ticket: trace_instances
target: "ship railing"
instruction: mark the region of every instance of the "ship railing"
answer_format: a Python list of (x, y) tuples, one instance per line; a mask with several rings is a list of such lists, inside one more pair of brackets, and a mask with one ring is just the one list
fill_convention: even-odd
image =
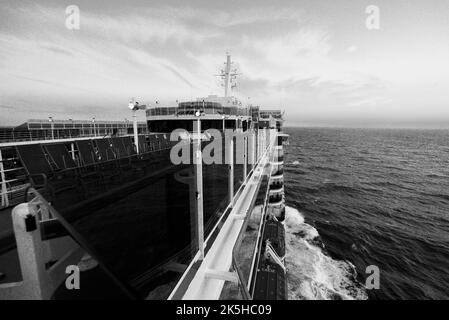
[[(90, 130), (97, 129), (107, 128), (118, 129), (123, 129), (132, 128), (132, 122), (128, 120), (116, 121), (94, 120), (62, 120), (54, 119), (51, 121), (43, 119), (31, 119), (26, 122), (26, 128), (31, 130), (48, 129), (92, 129)], [(141, 121), (137, 123), (139, 128), (146, 128), (146, 123)]]
[[(239, 234), (238, 238), (234, 246), (232, 256), (232, 266), (238, 276), (240, 293), (243, 298), (248, 300), (253, 298), (255, 286), (256, 272), (262, 248), (262, 240), (267, 212), (267, 208), (269, 199), (269, 184), (271, 168), (268, 163), (264, 169), (263, 179), (259, 186), (257, 196), (251, 206), (251, 210), (249, 210)], [(274, 130), (271, 130), (272, 137), (266, 155), (270, 160), (273, 156), (274, 144), (276, 135)], [(257, 222), (256, 226), (252, 223), (251, 230), (257, 229), (257, 235), (250, 234), (247, 228), (250, 220), (255, 218)], [(249, 264), (247, 260), (248, 248), (251, 249), (251, 260)]]
[[(235, 184), (235, 179), (236, 173), (234, 159), (228, 159), (228, 163), (230, 168), (229, 184), (233, 184), (229, 191), (229, 195), (227, 204), (220, 206), (223, 208), (221, 213), (224, 213), (231, 210), (245, 187), (248, 180), (254, 172), (257, 167), (265, 156), (270, 153), (271, 147), (275, 140), (274, 136), (276, 134), (274, 130), (258, 130), (259, 136), (257, 141), (255, 134), (249, 136), (244, 139), (245, 147), (244, 149), (243, 180)], [(206, 244), (212, 242), (214, 233), (223, 223), (223, 220), (228, 216), (222, 214), (208, 233), (209, 235), (205, 240)], [(247, 148), (249, 139), (253, 139), (253, 145), (254, 147), (253, 154), (250, 155)], [(250, 164), (250, 159), (254, 162)], [(231, 147), (235, 148), (235, 144)], [(234, 154), (237, 151), (233, 150)]]
[[(248, 219), (251, 215), (252, 205), (264, 172), (268, 168), (271, 151), (275, 143), (276, 134), (275, 130), (257, 130), (257, 136), (254, 155), (256, 160), (253, 166), (247, 169), (244, 180), (241, 184), (236, 185), (235, 191), (229, 190), (230, 200), (216, 224), (205, 241), (204, 245), (207, 249), (204, 257), (199, 254), (193, 259), (180, 280), (170, 295), (169, 299), (217, 299), (223, 297), (227, 299), (226, 284), (237, 285), (243, 288), (247, 288), (247, 276), (239, 269), (234, 267), (233, 258), (234, 248), (240, 233), (244, 229), (243, 224), (248, 223)], [(230, 181), (234, 181), (232, 176), (235, 174), (233, 162), (229, 163)], [(243, 298), (250, 299), (251, 295), (242, 293)], [(199, 290), (199, 288), (207, 288), (207, 290)]]
[(218, 104), (214, 104), (202, 106), (201, 104), (192, 106), (188, 105), (182, 105), (178, 107), (156, 107), (150, 108), (146, 110), (146, 116), (166, 116), (170, 115), (183, 116), (190, 116), (195, 115), (195, 112), (199, 110), (202, 113), (207, 115), (216, 114), (224, 116), (249, 116), (250, 112), (249, 108), (235, 107), (225, 107)]
[(30, 185), (24, 181), (20, 176), (24, 172), (24, 168), (16, 163), (20, 160), (15, 156), (7, 155), (3, 156), (2, 150), (0, 147), (0, 194), (1, 200), (0, 209), (8, 207), (16, 201), (23, 198), (25, 189)]
[[(110, 137), (80, 137), (72, 139), (48, 140), (8, 143), (0, 143), (0, 196), (1, 198), (0, 209), (8, 207), (19, 203), (23, 197), (25, 189), (29, 186), (29, 184), (24, 167), (21, 165), (20, 160), (15, 151), (15, 146), (22, 144), (36, 144), (61, 143), (70, 145), (68, 153), (81, 168), (82, 164), (80, 160), (79, 151), (76, 145), (76, 141), (93, 139), (94, 140), (108, 138)], [(172, 147), (169, 143), (168, 135), (160, 134), (151, 134), (149, 135), (139, 135), (139, 137), (145, 137), (145, 142), (148, 146), (142, 150), (155, 151), (160, 151)], [(121, 154), (118, 158), (123, 158)]]
[(58, 287), (65, 281), (67, 276), (66, 271), (68, 266), (77, 265), (84, 252), (74, 240), (64, 232), (57, 235), (45, 234), (45, 224), (50, 224), (56, 221), (52, 212), (54, 210), (44, 198), (34, 189), (27, 189), (27, 195), (32, 199), (16, 206), (12, 212), (12, 218), (20, 270), (22, 280), (20, 281), (0, 284), (0, 300), (30, 299), (50, 299)]
[[(96, 133), (81, 133), (77, 130), (72, 130), (63, 132), (60, 130), (55, 130), (54, 135), (48, 130), (31, 130), (29, 131), (17, 131), (9, 133), (0, 133), (0, 143), (22, 142), (26, 142), (28, 141), (33, 142), (40, 141), (57, 140), (64, 139), (85, 138), (89, 137), (93, 138), (98, 137), (102, 137), (106, 135), (111, 135), (114, 133), (111, 131), (101, 131)], [(128, 133), (118, 133), (117, 136), (124, 136), (129, 135)]]
[[(262, 154), (259, 156), (256, 155), (257, 146), (255, 144), (253, 154), (250, 155), (247, 148), (244, 148), (244, 156), (245, 162), (243, 165), (243, 181), (241, 181), (241, 184), (233, 184), (229, 191), (229, 196), (225, 205), (221, 205), (223, 213), (229, 212), (232, 208), (237, 199), (240, 195), (245, 187), (247, 182), (260, 162), (262, 158)], [(206, 232), (210, 235), (206, 238), (205, 243), (210, 243), (214, 240), (213, 236), (215, 231), (222, 225), (223, 221), (227, 216), (224, 214), (222, 214), (217, 221), (215, 221), (214, 225), (209, 232)], [(234, 183), (235, 173), (235, 163), (233, 163), (233, 159), (228, 159), (230, 168), (230, 183)], [(247, 145), (249, 139), (255, 139), (255, 135), (250, 135), (243, 141)], [(251, 160), (253, 163), (249, 164)]]
[[(226, 234), (226, 228), (238, 228), (234, 230), (242, 230), (241, 225), (248, 216), (248, 210), (247, 209), (250, 205), (246, 203), (246, 199), (251, 197), (255, 191), (255, 185), (260, 177), (261, 169), (265, 167), (269, 161), (267, 161), (273, 147), (276, 134), (268, 133), (268, 130), (259, 130), (257, 139), (256, 158), (257, 160), (254, 166), (243, 171), (245, 177), (243, 182), (235, 191), (229, 193), (229, 197), (228, 205), (221, 215), (220, 220), (215, 225), (210, 234), (218, 233), (218, 236)], [(35, 248), (42, 248), (50, 246), (48, 236), (40, 228), (43, 224), (55, 222), (55, 218), (58, 214), (39, 193), (31, 189), (33, 199), (25, 204), (21, 204), (13, 210), (13, 220), (15, 233), (25, 233), (24, 237), (29, 240), (24, 242), (23, 249), (18, 240), (17, 246), (22, 269), (22, 262), (25, 258), (20, 256), (22, 251), (26, 249), (27, 246), (34, 250), (43, 250)], [(48, 260), (48, 252), (42, 259), (34, 262), (26, 261), (30, 266), (34, 266), (34, 270), (23, 269), (22, 274), (30, 274), (30, 277), (24, 275), (22, 283), (29, 278), (39, 285), (32, 287), (35, 289), (45, 285), (53, 281), (54, 285), (49, 285), (51, 289), (42, 289), (38, 295), (34, 295), (28, 292), (23, 291), (25, 287), (31, 291), (30, 287), (15, 285), (10, 285), (6, 287), (23, 288), (7, 291), (3, 291), (6, 295), (18, 297), (23, 296), (33, 298), (48, 298), (50, 293), (60, 281), (59, 275), (54, 274), (43, 274), (43, 272), (48, 272), (53, 269), (53, 266), (47, 270), (41, 269), (42, 261), (57, 261), (55, 265), (60, 265), (60, 261), (64, 261), (63, 257), (58, 258), (57, 256)], [(216, 251), (216, 239), (223, 239), (224, 237), (215, 238), (210, 235), (205, 241), (211, 252)], [(232, 252), (235, 241), (231, 239), (227, 246), (231, 248), (225, 253), (229, 263), (228, 267), (232, 266)], [(24, 231), (19, 228), (26, 229), (26, 222), (23, 221), (26, 217), (30, 217), (27, 223), (33, 226), (33, 220), (37, 221), (36, 228), (40, 233), (34, 234), (35, 229), (31, 227)], [(213, 270), (207, 273), (213, 278), (218, 275), (226, 276), (227, 269), (222, 273), (218, 270)], [(194, 263), (205, 258), (197, 254), (190, 265), (190, 270)], [(237, 281), (243, 283), (237, 273), (235, 273)], [(43, 279), (41, 283), (34, 281), (36, 277)], [(34, 252), (27, 252), (25, 256), (33, 256)], [(233, 168), (231, 164), (231, 177), (233, 174)], [(163, 146), (159, 142), (158, 146)], [(224, 213), (229, 211), (229, 215)], [(47, 249), (43, 249), (44, 254)], [(226, 242), (230, 239), (224, 239)], [(31, 243), (31, 245), (29, 241), (36, 241)]]
[[(128, 121), (115, 121), (117, 122), (101, 121), (91, 122), (81, 121), (55, 120), (51, 123), (43, 120), (29, 120), (27, 127), (13, 128), (7, 128), (0, 131), (0, 143), (29, 141), (52, 140), (77, 138), (88, 137), (100, 137), (108, 135), (124, 136), (130, 134), (129, 131), (132, 131), (132, 123)], [(138, 130), (140, 134), (148, 134), (147, 126), (145, 122), (138, 122)]]
[[(266, 216), (266, 212), (268, 185), (267, 172), (265, 172), (265, 176), (258, 192), (262, 197), (262, 199), (254, 199), (256, 202), (251, 205), (252, 209), (248, 211), (245, 220), (233, 249), (232, 258), (232, 266), (238, 276), (239, 282), (239, 289), (242, 296), (245, 300), (251, 300), (253, 296), (253, 292), (255, 275), (255, 268), (258, 264), (261, 240), (263, 233), (264, 221)], [(257, 234), (249, 236), (247, 229), (249, 222), (251, 218), (256, 218)], [(247, 265), (247, 255), (246, 257), (248, 247), (251, 249), (250, 254), (251, 259)], [(254, 224), (251, 226), (252, 230), (255, 226)], [(243, 250), (243, 242), (245, 240), (244, 248)]]

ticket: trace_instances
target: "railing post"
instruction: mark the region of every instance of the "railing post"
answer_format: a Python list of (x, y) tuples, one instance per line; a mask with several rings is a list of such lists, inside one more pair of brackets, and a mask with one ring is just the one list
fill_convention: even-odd
[(137, 154), (139, 154), (138, 134), (137, 122), (136, 111), (137, 110), (133, 110), (133, 124), (134, 142), (136, 149)]
[(243, 146), (244, 150), (243, 155), (243, 162), (244, 160), (243, 167), (243, 171), (244, 181), (246, 181), (247, 175), (247, 159), (248, 155), (247, 151), (248, 147), (247, 138), (245, 135), (243, 138)]
[(203, 188), (202, 165), (201, 138), (201, 120), (198, 118), (194, 123), (197, 135), (196, 139), (194, 140), (195, 146), (195, 162), (194, 169), (195, 167), (196, 187), (196, 200), (197, 216), (198, 246), (200, 254), (200, 260), (204, 259), (204, 232), (203, 209)]
[(261, 133), (261, 155), (260, 155), (261, 157), (263, 153), (265, 148), (265, 129), (263, 129)]
[(232, 208), (234, 205), (233, 201), (234, 197), (234, 165), (233, 161), (234, 155), (234, 145), (233, 136), (231, 136), (230, 146), (229, 147), (228, 158), (227, 160), (229, 164), (229, 179), (228, 186), (229, 184), (229, 189), (228, 194), (229, 192), (229, 197), (230, 207)]
[[(65, 272), (68, 265), (76, 265), (81, 258), (84, 252), (71, 238), (67, 237), (56, 239), (43, 241), (41, 237), (40, 225), (37, 204), (31, 202), (17, 205), (12, 212), (12, 219), (22, 277), (22, 281), (18, 282), (0, 284), (0, 300), (31, 299), (50, 299), (54, 292), (65, 280), (67, 276)], [(52, 260), (59, 261), (48, 269), (46, 266), (46, 262)], [(39, 204), (41, 210), (44, 207)], [(50, 211), (47, 216), (51, 216)]]
[(76, 160), (75, 153), (74, 143), (72, 141), (71, 146), (71, 151), (72, 159), (75, 160)]
[(253, 143), (252, 150), (253, 155), (252, 160), (252, 162), (253, 168), (257, 162), (257, 151), (256, 140), (256, 136), (254, 132), (253, 131), (252, 136)]
[(263, 134), (263, 147), (262, 152), (263, 154), (266, 150), (266, 129), (264, 129)]
[(0, 168), (1, 188), (2, 192), (1, 199), (2, 207), (6, 207), (9, 206), (9, 202), (7, 190), (6, 181), (3, 162), (2, 153), (1, 149), (0, 148)]
[(0, 298), (11, 299), (48, 299), (50, 297), (43, 281), (46, 280), (44, 275), (45, 267), (44, 255), (39, 226), (37, 219), (37, 214), (34, 206), (30, 206), (28, 203), (22, 203), (15, 207), (12, 212), (12, 217), (16, 240), (18, 253), (23, 280), (20, 285), (12, 286), (8, 288), (0, 288)]

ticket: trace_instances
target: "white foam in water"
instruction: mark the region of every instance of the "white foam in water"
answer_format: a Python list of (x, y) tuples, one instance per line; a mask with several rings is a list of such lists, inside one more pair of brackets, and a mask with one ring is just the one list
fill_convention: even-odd
[(288, 272), (288, 277), (289, 299), (293, 300), (302, 299), (367, 299), (367, 295), (363, 286), (355, 280), (355, 269), (353, 265), (345, 261), (337, 261), (326, 255), (318, 245), (314, 244), (313, 240), (319, 237), (318, 231), (312, 226), (305, 223), (304, 218), (299, 211), (287, 206), (285, 223), (286, 231), (286, 257)]

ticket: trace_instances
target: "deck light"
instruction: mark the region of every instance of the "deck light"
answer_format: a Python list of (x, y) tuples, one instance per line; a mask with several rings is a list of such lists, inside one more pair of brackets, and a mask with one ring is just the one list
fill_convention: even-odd
[(222, 115), (223, 127), (223, 132), (225, 129), (225, 115)]
[[(135, 103), (133, 99), (129, 102), (128, 107), (131, 111), (132, 109), (133, 115), (133, 128), (134, 138), (134, 142), (136, 149), (137, 153), (139, 153), (138, 136), (137, 118), (136, 111), (139, 110), (144, 110), (146, 109), (146, 105), (141, 105), (136, 101)], [(158, 104), (158, 101), (156, 101), (156, 104)]]
[(54, 121), (52, 117), (51, 118), (50, 116), (48, 121), (50, 122), (51, 126), (51, 134), (53, 141), (54, 139)]
[(95, 117), (92, 118), (93, 128), (94, 136), (98, 136), (97, 135), (95, 124)]

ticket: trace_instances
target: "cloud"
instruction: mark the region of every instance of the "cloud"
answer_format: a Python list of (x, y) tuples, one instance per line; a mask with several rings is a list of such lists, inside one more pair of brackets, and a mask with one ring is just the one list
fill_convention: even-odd
[(354, 52), (358, 51), (358, 47), (353, 45), (353, 46), (348, 47), (346, 50), (346, 52), (350, 53), (354, 53)]
[(254, 102), (285, 108), (290, 117), (304, 116), (301, 107), (316, 119), (323, 113), (331, 114), (337, 111), (365, 110), (375, 107), (385, 113), (394, 101), (400, 111), (412, 104), (417, 111), (419, 102), (430, 101), (435, 111), (441, 112), (445, 104), (442, 98), (436, 98), (447, 90), (448, 76), (442, 71), (447, 64), (444, 59), (449, 50), (442, 40), (437, 47), (412, 47), (403, 39), (397, 40), (392, 33), (373, 40), (374, 34), (359, 33), (345, 18), (345, 13), (332, 7), (332, 17), (338, 17), (338, 23), (326, 16), (318, 6), (286, 1), (281, 5), (245, 3), (235, 7), (225, 3), (218, 5), (207, 3), (200, 6), (168, 4), (164, 2), (151, 1), (132, 5), (112, 2), (103, 8), (88, 2), (81, 3), (81, 28), (78, 32), (65, 29), (65, 9), (62, 5), (8, 2), (3, 5), (0, 15), (0, 94), (2, 105), (17, 105), (37, 114), (48, 105), (56, 105), (58, 110), (66, 110), (67, 105), (78, 114), (88, 117), (107, 104), (111, 114), (121, 114), (123, 105), (131, 97), (168, 104), (198, 96), (221, 93), (222, 89), (216, 77), (227, 51), (231, 53), (240, 72), (236, 94), (245, 102), (248, 96)]
[(173, 67), (165, 64), (164, 67), (171, 72), (180, 79), (188, 86), (190, 87), (194, 87), (194, 85), (188, 80), (187, 80), (185, 76), (184, 76), (177, 70)]
[(391, 103), (393, 100), (389, 98), (379, 97), (372, 97), (372, 98), (361, 100), (353, 102), (346, 104), (350, 107), (356, 107), (367, 106), (374, 107), (380, 105), (386, 104), (387, 103)]

